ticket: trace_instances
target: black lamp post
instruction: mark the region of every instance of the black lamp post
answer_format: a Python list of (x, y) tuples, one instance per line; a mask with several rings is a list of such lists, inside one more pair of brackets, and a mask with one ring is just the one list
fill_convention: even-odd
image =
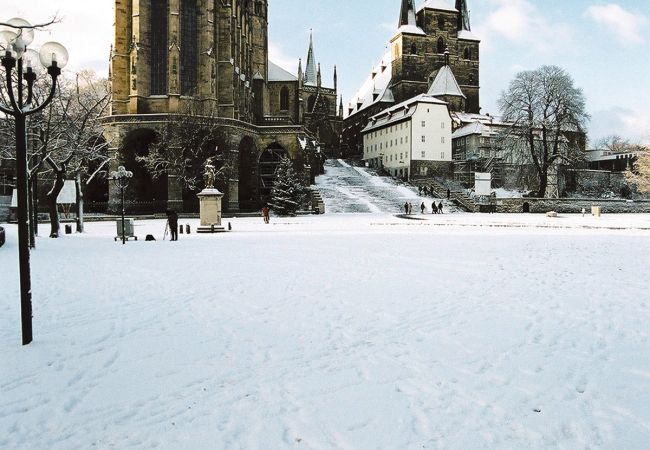
[[(51, 101), (56, 91), (57, 79), (68, 60), (68, 52), (60, 43), (48, 42), (41, 47), (40, 52), (26, 49), (33, 42), (34, 30), (28, 22), (20, 18), (15, 18), (7, 21), (8, 27), (4, 27), (0, 32), (0, 45), (1, 65), (5, 68), (8, 104), (0, 104), (0, 112), (13, 117), (15, 121), (16, 143), (16, 177), (18, 232), (22, 335), (22, 344), (27, 345), (33, 341), (32, 318), (32, 302), (29, 249), (28, 171), (27, 158), (26, 118), (43, 110)], [(52, 85), (48, 96), (39, 106), (33, 103), (33, 86), (41, 67), (45, 67), (52, 80)], [(14, 68), (17, 76), (15, 87), (13, 76)], [(25, 85), (27, 90), (25, 99)]]
[(111, 172), (111, 177), (113, 181), (117, 184), (121, 191), (121, 196), (122, 208), (121, 221), (122, 225), (121, 229), (122, 233), (121, 234), (123, 245), (124, 245), (126, 241), (125, 234), (125, 205), (124, 192), (133, 176), (133, 172), (126, 170), (124, 166), (119, 166), (117, 171)]

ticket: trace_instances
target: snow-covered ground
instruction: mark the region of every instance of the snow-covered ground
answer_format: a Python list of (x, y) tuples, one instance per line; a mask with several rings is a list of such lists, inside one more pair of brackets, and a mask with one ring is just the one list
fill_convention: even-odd
[[(408, 220), (378, 213), (313, 216), (290, 219), (232, 219), (233, 233), (217, 235), (181, 235), (178, 242), (162, 241), (163, 221), (136, 222), (137, 235), (155, 234), (159, 241), (114, 243), (115, 223), (90, 223), (86, 234), (41, 240), (32, 255), (35, 343), (21, 348), (15, 226), (7, 226), (8, 242), (0, 251), (0, 449), (140, 448), (345, 449), (588, 448), (647, 449), (650, 441), (650, 326), (648, 267), (650, 263), (650, 216), (564, 217), (451, 214)], [(547, 228), (547, 224), (564, 224), (562, 228)]]

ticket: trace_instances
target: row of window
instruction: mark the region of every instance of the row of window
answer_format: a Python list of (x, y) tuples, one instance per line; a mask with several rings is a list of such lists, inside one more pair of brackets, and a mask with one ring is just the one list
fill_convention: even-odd
[[(445, 129), (446, 127), (446, 126), (445, 122), (441, 122), (441, 129)], [(421, 123), (421, 127), (424, 128), (426, 127), (426, 121), (422, 121)]]
[[(424, 135), (421, 136), (421, 140), (424, 144), (426, 141), (426, 136)], [(441, 143), (444, 144), (446, 143), (446, 139), (443, 135), (441, 138)]]
[(375, 152), (379, 150), (387, 149), (397, 145), (408, 144), (409, 140), (407, 135), (406, 137), (400, 137), (398, 143), (398, 139), (390, 140), (385, 142), (385, 148), (383, 142), (378, 144), (369, 145), (366, 149), (369, 152)]

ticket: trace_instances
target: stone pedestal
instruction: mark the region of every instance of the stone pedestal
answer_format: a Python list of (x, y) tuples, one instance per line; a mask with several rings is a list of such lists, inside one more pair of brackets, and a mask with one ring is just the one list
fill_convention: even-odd
[(214, 233), (226, 231), (221, 224), (222, 214), (222, 198), (224, 194), (218, 190), (213, 188), (212, 189), (206, 188), (197, 195), (200, 201), (200, 225), (197, 230), (197, 233)]

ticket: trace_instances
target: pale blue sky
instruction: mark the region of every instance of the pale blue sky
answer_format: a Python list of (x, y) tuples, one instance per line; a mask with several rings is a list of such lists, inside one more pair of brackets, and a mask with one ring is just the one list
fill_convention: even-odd
[[(650, 138), (650, 2), (627, 0), (597, 1), (579, 0), (468, 0), (473, 30), (483, 39), (481, 61), (481, 101), (484, 112), (497, 113), (496, 99), (517, 71), (535, 68), (543, 64), (556, 64), (566, 69), (585, 92), (589, 111), (593, 117), (591, 128), (592, 140), (616, 132), (633, 139)], [(330, 84), (334, 63), (338, 66), (340, 89), (345, 101), (349, 100), (383, 53), (397, 22), (401, 0), (270, 0), (270, 21), (269, 38), (272, 59), (289, 69), (296, 70), (298, 57), (306, 59), (309, 29), (313, 27), (317, 58), (323, 67), (323, 78)], [(12, 17), (19, 14), (35, 23), (58, 11), (65, 18), (63, 23), (53, 27), (48, 36), (41, 36), (41, 40), (58, 39), (71, 49), (71, 69), (90, 67), (106, 73), (109, 47), (112, 40), (113, 0), (0, 0), (3, 16)], [(418, 6), (424, 1), (416, 0)]]

